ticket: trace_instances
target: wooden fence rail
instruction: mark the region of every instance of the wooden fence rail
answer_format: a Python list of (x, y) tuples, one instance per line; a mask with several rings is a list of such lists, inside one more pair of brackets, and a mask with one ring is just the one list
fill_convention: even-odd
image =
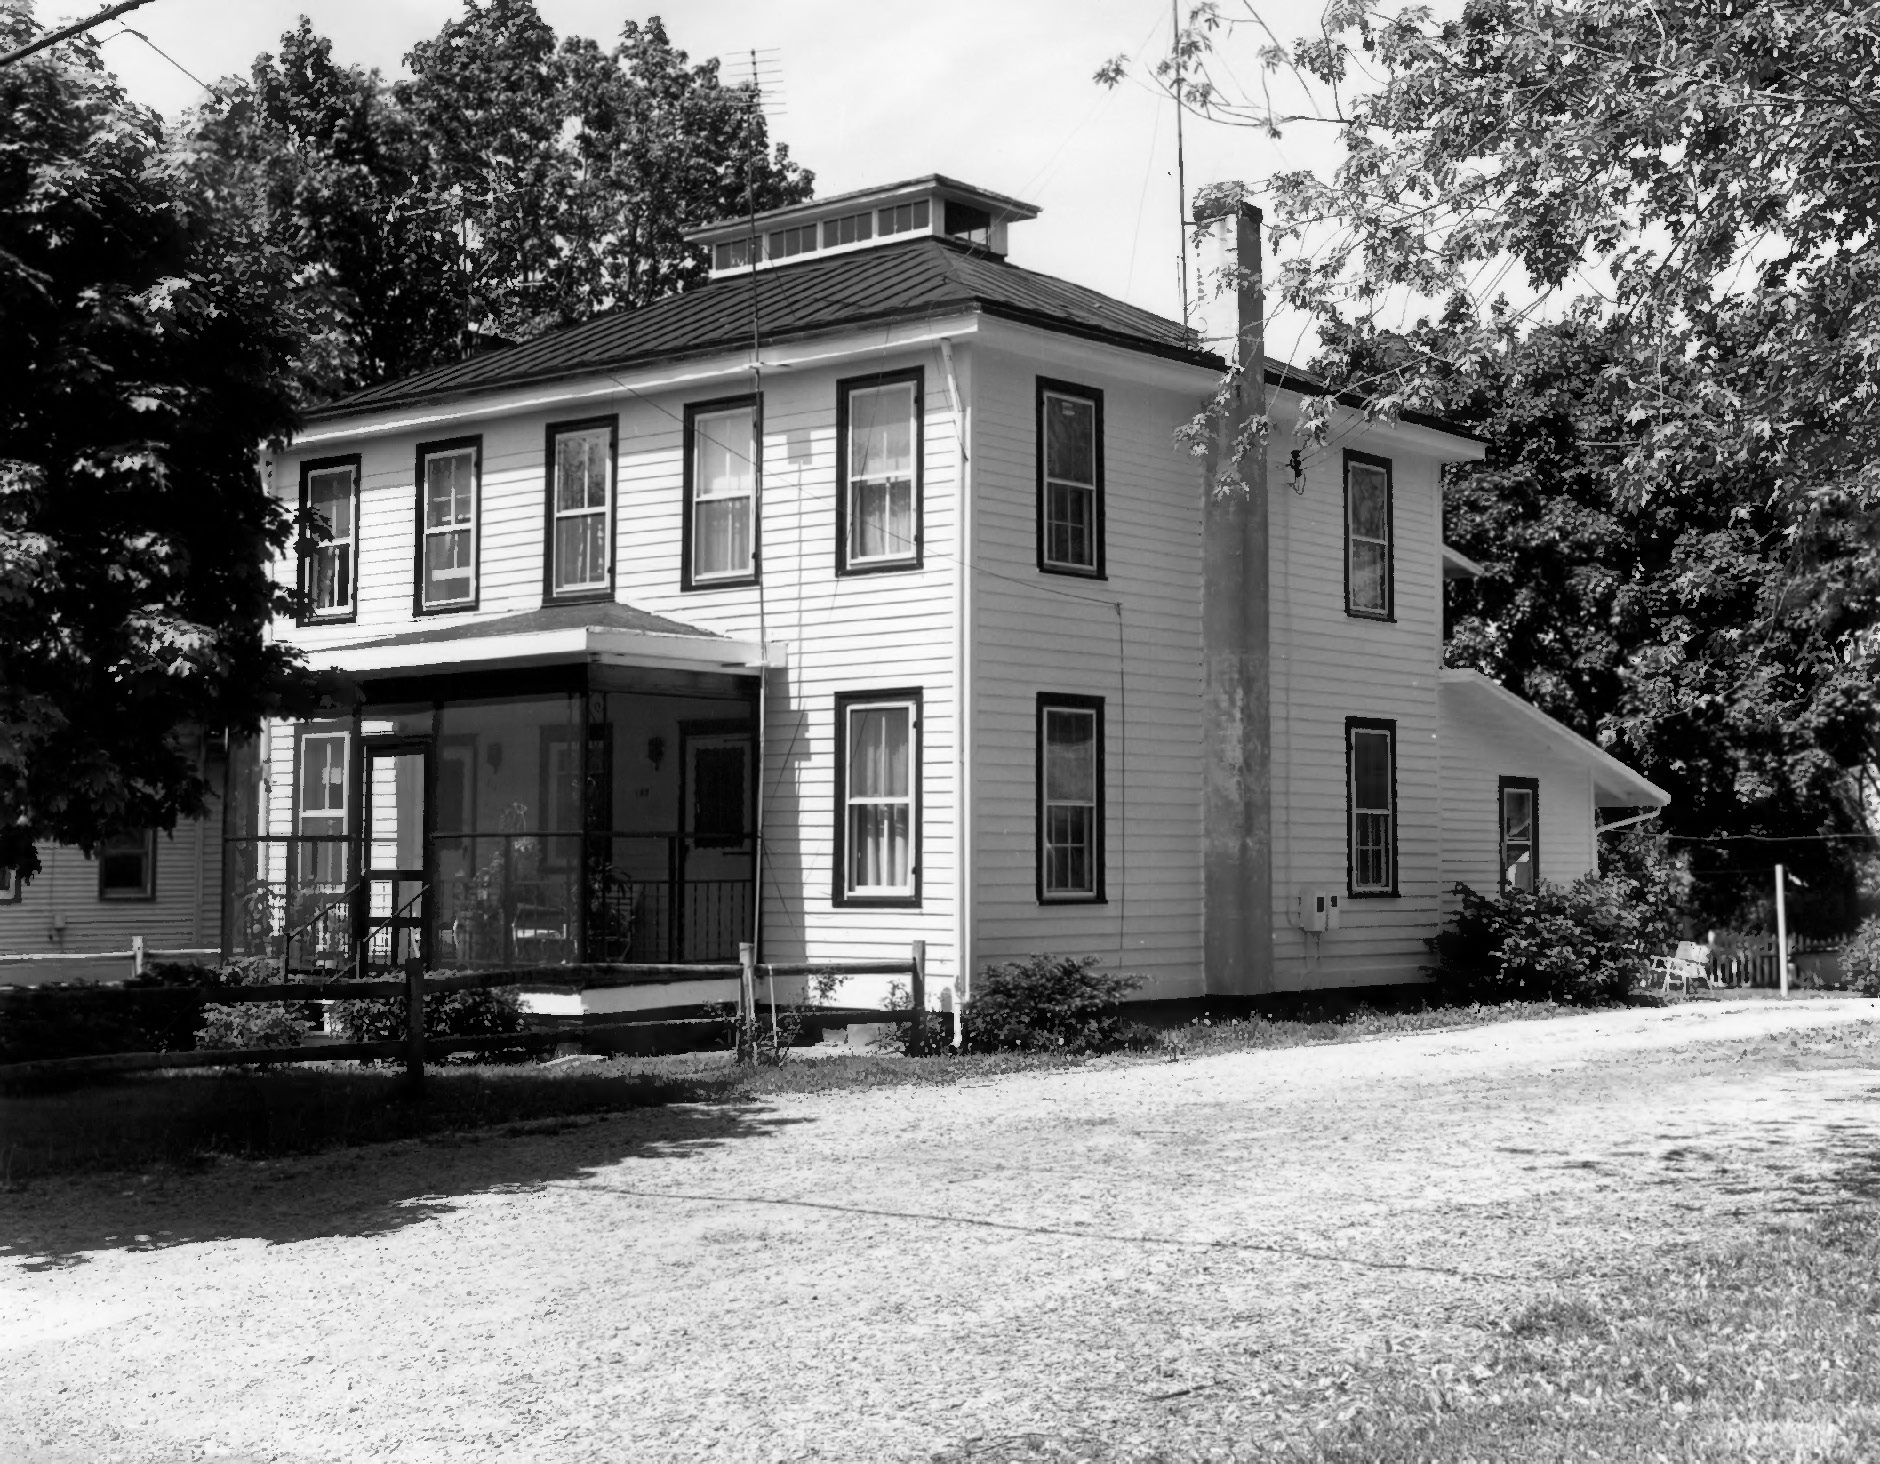
[[(707, 1026), (694, 1005), (646, 1009), (619, 1021), (568, 1029), (473, 1037), (429, 1037), (424, 1031), (424, 997), (436, 993), (515, 986), (571, 991), (677, 984), (709, 980), (739, 979), (738, 1024), (741, 1056), (759, 1022), (756, 981), (761, 975), (773, 989), (775, 977), (858, 976), (908, 977), (909, 1007), (890, 1009), (818, 1006), (801, 1009), (812, 1019), (830, 1025), (864, 1022), (912, 1024), (919, 1043), (926, 1025), (924, 941), (914, 941), (909, 960), (757, 964), (750, 944), (740, 946), (740, 963), (707, 965), (621, 964), (517, 968), (425, 976), (418, 960), (408, 961), (403, 979), (374, 981), (284, 982), (153, 989), (192, 993), (209, 1004), (377, 999), (404, 1000), (407, 1035), (401, 1039), (295, 1047), (103, 1054), (0, 1064), (0, 1084), (38, 1077), (100, 1075), (165, 1069), (298, 1062), (404, 1058), (411, 1081), (420, 1083), (426, 1060), (463, 1051), (528, 1049), (663, 1024), (691, 1021)], [(0, 1013), (17, 999), (9, 993), (0, 997)]]

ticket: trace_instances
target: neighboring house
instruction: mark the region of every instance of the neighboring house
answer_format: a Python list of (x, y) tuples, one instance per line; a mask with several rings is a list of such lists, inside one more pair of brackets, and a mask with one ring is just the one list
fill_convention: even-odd
[[(1226, 331), (1263, 369), (1244, 378), (1276, 426), (1247, 495), (1210, 493), (1211, 468), (1174, 440), (1216, 390), (1227, 361), (1181, 325), (1006, 262), (1007, 232), (1035, 208), (931, 176), (702, 229), (714, 277), (688, 293), (358, 393), (321, 410), (269, 469), (274, 491), (332, 526), (299, 554), (310, 614), (279, 633), (345, 682), (324, 719), (275, 726), (231, 757), (224, 934), (233, 950), (291, 948), (296, 965), (421, 953), (435, 965), (726, 960), (753, 937), (767, 960), (900, 956), (921, 938), (941, 997), (964, 973), (1035, 951), (1096, 954), (1160, 998), (1414, 980), (1453, 880), (1566, 879), (1592, 866), (1595, 809), (1661, 804), (1666, 795), (1508, 694), (1441, 669), (1443, 575), (1441, 467), (1481, 455), (1476, 441), (1436, 420), (1368, 421), (1356, 405), (1337, 408), (1329, 445), (1293, 453), (1287, 424), (1312, 382), (1258, 353), (1257, 300)], [(1319, 894), (1340, 896), (1335, 929), (1304, 930)], [(1258, 236), (1250, 212), (1225, 224), (1244, 254)]]

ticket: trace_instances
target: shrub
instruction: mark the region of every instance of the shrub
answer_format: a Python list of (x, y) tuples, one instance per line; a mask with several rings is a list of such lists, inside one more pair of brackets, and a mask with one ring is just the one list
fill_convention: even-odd
[(1462, 1001), (1551, 1001), (1587, 1005), (1623, 999), (1644, 976), (1651, 951), (1663, 942), (1664, 914), (1640, 883), (1623, 877), (1587, 875), (1567, 886), (1543, 883), (1533, 892), (1506, 890), (1497, 899), (1482, 895), (1465, 885), (1455, 886), (1461, 904), (1453, 924), (1428, 943), (1439, 964), (1432, 971), (1451, 998)]
[[(507, 1035), (523, 1031), (524, 1023), (518, 995), (513, 989), (479, 989), (428, 994), (424, 1000), (425, 1029), (427, 1037)], [(333, 1008), (340, 1028), (349, 1041), (359, 1042), (403, 1039), (406, 1034), (405, 1002), (400, 998), (341, 1001)]]
[(1142, 984), (1141, 976), (1102, 973), (1096, 957), (1058, 957), (1038, 954), (1023, 962), (990, 965), (984, 969), (963, 1015), (963, 1047), (970, 1051), (1038, 1051), (1084, 1053), (1111, 1051), (1128, 1044), (1125, 1025), (1117, 1008), (1122, 999)]
[(1841, 960), (1845, 979), (1863, 994), (1869, 996), (1880, 996), (1880, 916), (1870, 916), (1863, 920), (1842, 951)]
[(204, 1026), (194, 1034), (198, 1049), (287, 1048), (301, 1046), (304, 1024), (285, 1003), (246, 1003), (238, 1005), (208, 1005), (203, 1008)]

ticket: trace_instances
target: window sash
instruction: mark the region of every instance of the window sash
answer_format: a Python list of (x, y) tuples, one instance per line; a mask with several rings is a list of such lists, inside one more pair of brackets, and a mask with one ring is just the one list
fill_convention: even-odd
[(556, 432), (554, 440), (554, 480), (552, 502), (551, 584), (553, 593), (606, 589), (610, 580), (607, 530), (612, 494), (611, 430), (604, 426)]
[(845, 707), (845, 757), (844, 819), (845, 847), (844, 894), (851, 896), (910, 896), (914, 888), (914, 781), (917, 764), (917, 714), (912, 701), (856, 702)]
[(1351, 730), (1349, 781), (1352, 815), (1351, 844), (1351, 880), (1353, 892), (1386, 893), (1395, 889), (1393, 862), (1394, 782), (1394, 739), (1389, 731), (1376, 728), (1355, 728)]
[(1095, 896), (1098, 890), (1098, 848), (1101, 792), (1099, 766), (1100, 726), (1096, 709), (1046, 706), (1043, 710), (1041, 736), (1042, 889), (1046, 896)]
[(145, 899), (153, 895), (154, 835), (148, 831), (144, 833), (114, 836), (101, 842), (98, 854), (100, 870), (99, 899)]
[(1385, 469), (1374, 464), (1352, 461), (1347, 464), (1347, 498), (1346, 517), (1348, 609), (1378, 615), (1389, 614), (1390, 526), (1389, 478)]
[(477, 597), (475, 541), (477, 505), (476, 449), (469, 447), (426, 455), (424, 464), (425, 514), (421, 596), (424, 608), (473, 603)]
[(1537, 835), (1533, 790), (1525, 787), (1504, 787), (1501, 794), (1502, 808), (1501, 869), (1503, 886), (1528, 892), (1535, 888)]
[(885, 386), (852, 388), (848, 394), (848, 443), (847, 448), (849, 541), (846, 554), (851, 565), (914, 559), (915, 552), (914, 505), (917, 452), (914, 384), (897, 383)]
[(756, 454), (754, 409), (748, 406), (726, 411), (699, 414), (694, 418), (692, 542), (691, 570), (693, 581), (749, 578), (754, 572)]
[(1045, 563), (1053, 567), (1093, 571), (1097, 568), (1096, 518), (1099, 442), (1095, 401), (1046, 389), (1042, 394), (1039, 452), (1043, 459)]
[[(304, 734), (301, 740), (299, 807), (302, 833), (343, 833), (349, 806), (350, 734), (344, 732)], [(308, 828), (310, 818), (322, 822), (338, 820), (338, 828)]]
[(308, 473), (307, 501), (310, 511), (322, 517), (329, 531), (324, 541), (311, 542), (307, 559), (308, 591), (314, 616), (348, 614), (352, 611), (354, 590), (353, 563), (355, 532), (356, 470), (349, 464), (343, 467), (313, 470)]

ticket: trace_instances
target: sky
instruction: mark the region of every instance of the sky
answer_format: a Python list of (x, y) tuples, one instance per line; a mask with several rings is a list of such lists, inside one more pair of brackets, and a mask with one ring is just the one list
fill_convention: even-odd
[[(1036, 204), (1042, 216), (1011, 229), (1012, 262), (1075, 281), (1170, 318), (1181, 318), (1174, 106), (1147, 78), (1146, 67), (1166, 49), (1171, 27), (1171, 0), (887, 0), (687, 0), (662, 7), (603, 0), (537, 0), (538, 10), (556, 31), (612, 43), (623, 21), (663, 14), (672, 39), (696, 61), (715, 56), (746, 69), (752, 48), (780, 69), (771, 134), (815, 174), (819, 197), (937, 171)], [(100, 29), (104, 55), (134, 98), (170, 116), (200, 100), (202, 81), (240, 73), (304, 12), (334, 43), (337, 58), (402, 76), (404, 53), (462, 11), (458, 0), (155, 0)], [(1329, 169), (1337, 161), (1338, 141), (1330, 126), (1298, 123), (1277, 143), (1256, 132), (1190, 118), (1184, 123), (1188, 189), (1231, 178), (1255, 182), (1282, 168)], [(1264, 12), (1287, 43), (1316, 22), (1316, 7), (1278, 2)], [(94, 12), (100, 0), (39, 0), (35, 13), (43, 25)], [(1136, 59), (1131, 80), (1107, 91), (1092, 80), (1099, 65), (1120, 52)], [(1228, 40), (1224, 57), (1242, 79), (1253, 81), (1252, 35)], [(1274, 355), (1300, 356), (1292, 341), (1269, 339)]]

